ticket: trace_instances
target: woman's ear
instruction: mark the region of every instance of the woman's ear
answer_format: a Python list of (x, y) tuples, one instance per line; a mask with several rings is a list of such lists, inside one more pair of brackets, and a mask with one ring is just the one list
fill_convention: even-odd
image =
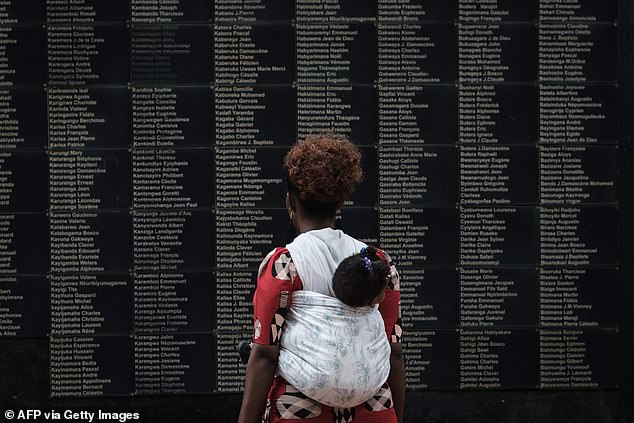
[(287, 192), (285, 201), (286, 207), (289, 211), (296, 211), (296, 205), (295, 196), (288, 192)]
[(287, 193), (286, 196), (285, 202), (287, 210), (290, 219), (294, 224), (295, 207), (293, 199), (289, 193)]

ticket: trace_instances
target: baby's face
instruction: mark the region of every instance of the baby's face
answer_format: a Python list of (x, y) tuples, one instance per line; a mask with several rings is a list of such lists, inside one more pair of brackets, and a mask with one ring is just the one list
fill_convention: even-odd
[(373, 306), (380, 303), (384, 300), (385, 296), (385, 292), (387, 287), (386, 285), (380, 292), (372, 301), (370, 305), (371, 306)]

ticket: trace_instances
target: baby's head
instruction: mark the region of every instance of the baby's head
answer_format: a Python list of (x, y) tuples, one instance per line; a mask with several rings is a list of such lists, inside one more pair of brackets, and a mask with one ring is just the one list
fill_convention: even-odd
[(333, 278), (333, 289), (336, 296), (339, 300), (348, 305), (354, 307), (369, 306), (380, 303), (385, 298), (385, 290), (389, 281), (390, 275), (390, 268), (386, 261), (377, 255), (377, 248), (369, 246), (362, 249), (360, 253), (351, 256), (345, 259), (340, 263), (335, 272)]

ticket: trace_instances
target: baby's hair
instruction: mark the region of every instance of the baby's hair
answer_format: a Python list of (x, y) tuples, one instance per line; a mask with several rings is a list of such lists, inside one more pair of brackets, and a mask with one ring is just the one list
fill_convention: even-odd
[(369, 246), (362, 249), (359, 254), (355, 254), (345, 259), (340, 263), (335, 272), (333, 278), (333, 289), (335, 294), (338, 299), (349, 306), (358, 307), (371, 305), (373, 300), (377, 297), (386, 286), (389, 280), (390, 274), (390, 268), (386, 261), (379, 257), (375, 247)]

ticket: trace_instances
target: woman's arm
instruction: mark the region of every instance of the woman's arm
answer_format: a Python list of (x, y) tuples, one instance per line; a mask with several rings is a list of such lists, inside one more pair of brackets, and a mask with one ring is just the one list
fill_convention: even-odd
[(387, 335), (391, 345), (390, 366), (390, 371), (387, 382), (392, 392), (394, 408), (398, 418), (399, 423), (403, 422), (405, 396), (406, 394), (406, 382), (404, 359), (402, 353), (403, 348), (401, 340), (402, 336), (401, 307), (400, 309), (400, 278), (397, 270), (392, 264), (388, 255), (381, 251), (391, 268), (391, 278), (386, 291), (386, 295), (383, 301), (379, 306), (379, 310), (383, 318)]
[(238, 423), (255, 423), (260, 422), (265, 408), (267, 395), (270, 388), (276, 371), (279, 352), (279, 346), (275, 345), (264, 345), (254, 344), (249, 359), (246, 370), (245, 386), (241, 408)]
[(402, 344), (399, 342), (391, 344), (390, 371), (387, 382), (392, 392), (393, 402), (395, 411), (398, 418), (398, 422), (402, 423), (404, 411), (405, 389), (405, 369), (404, 360), (402, 354)]
[(258, 272), (257, 286), (254, 298), (254, 322), (253, 345), (246, 368), (245, 386), (239, 419), (239, 423), (251, 423), (260, 422), (266, 404), (266, 400), (277, 368), (278, 358), (280, 349), (279, 344), (285, 321), (285, 316), (291, 300), (290, 296), (293, 289), (301, 289), (301, 282), (297, 276), (288, 250), (284, 248), (277, 248), (267, 255), (263, 261)]

